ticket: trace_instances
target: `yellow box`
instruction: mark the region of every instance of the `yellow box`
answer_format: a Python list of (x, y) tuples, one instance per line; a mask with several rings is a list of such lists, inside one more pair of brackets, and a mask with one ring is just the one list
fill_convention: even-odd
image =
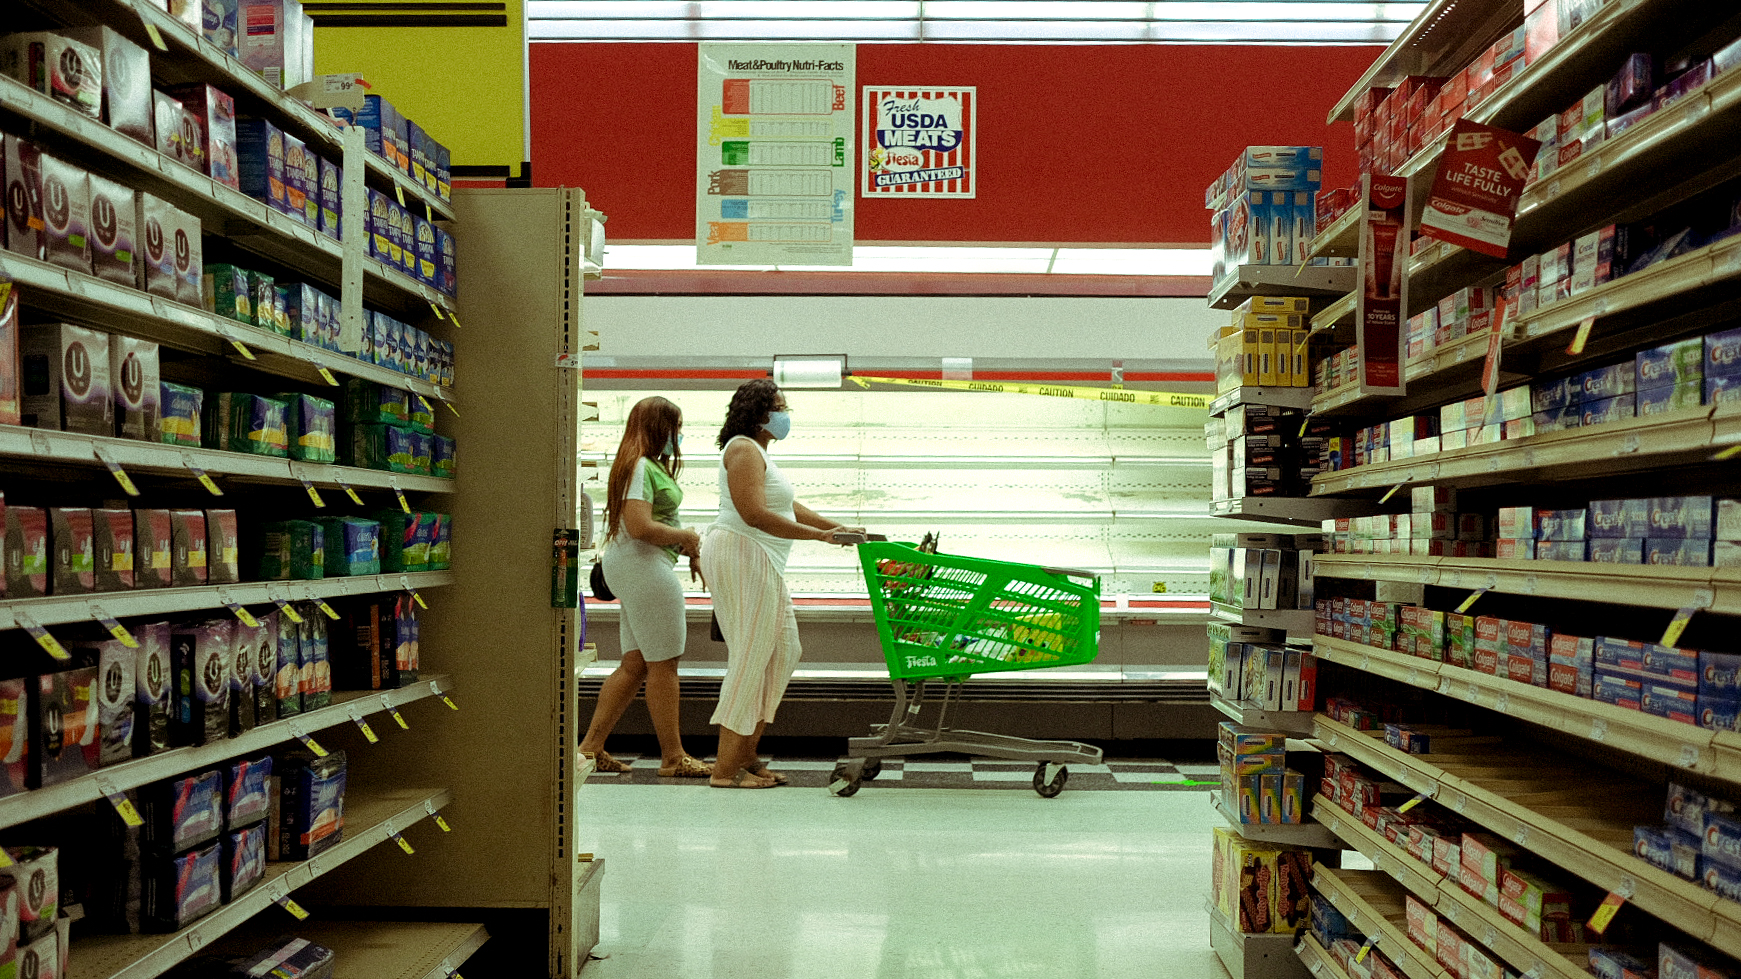
[(1259, 385), (1260, 351), (1259, 331), (1255, 329), (1245, 329), (1242, 334), (1242, 354), (1243, 360), (1242, 383), (1248, 386)]
[(1277, 332), (1273, 329), (1263, 329), (1258, 331), (1259, 337), (1259, 373), (1258, 383), (1263, 386), (1275, 386), (1277, 382), (1276, 365), (1275, 361), (1276, 347), (1275, 338)]
[(1308, 345), (1309, 329), (1294, 329), (1292, 333), (1292, 344), (1291, 357), (1292, 363), (1291, 386), (1298, 387), (1311, 387), (1313, 382), (1308, 366)]
[(1293, 369), (1292, 346), (1293, 330), (1283, 328), (1276, 330), (1275, 349), (1275, 379), (1273, 383), (1276, 387), (1293, 387)]
[(1252, 297), (1236, 309), (1236, 315), (1243, 315), (1257, 313), (1295, 313), (1304, 314), (1309, 312), (1309, 300), (1304, 297)]
[(1294, 313), (1254, 313), (1245, 315), (1240, 323), (1245, 329), (1284, 328), (1301, 328), (1305, 326), (1305, 318), (1302, 314)]
[(1237, 331), (1229, 335), (1221, 337), (1216, 348), (1216, 377), (1218, 394), (1235, 390), (1241, 386), (1244, 379), (1243, 340), (1243, 331)]

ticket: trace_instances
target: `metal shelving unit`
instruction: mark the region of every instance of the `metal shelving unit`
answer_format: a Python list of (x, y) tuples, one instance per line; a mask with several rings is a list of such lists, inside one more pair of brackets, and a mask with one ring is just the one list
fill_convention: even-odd
[(99, 621), (91, 606), (100, 606), (104, 613), (121, 618), (170, 615), (226, 608), (228, 601), (243, 605), (268, 605), (280, 601), (303, 601), (384, 593), (420, 591), (452, 584), (459, 580), (452, 571), (352, 576), (301, 581), (239, 583), (60, 595), (0, 600), (0, 629), (20, 627), (21, 614), (44, 626)]
[(1352, 291), (1356, 284), (1356, 269), (1347, 267), (1244, 265), (1212, 289), (1209, 295), (1209, 306), (1218, 309), (1234, 309), (1247, 299), (1256, 296), (1305, 296), (1316, 301), (1332, 301)]

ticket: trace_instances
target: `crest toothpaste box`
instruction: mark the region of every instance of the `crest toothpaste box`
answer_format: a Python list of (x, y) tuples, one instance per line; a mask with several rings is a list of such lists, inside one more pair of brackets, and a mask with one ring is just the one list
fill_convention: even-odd
[(1712, 539), (1714, 528), (1714, 507), (1712, 498), (1708, 496), (1662, 497), (1649, 500), (1648, 532), (1646, 536), (1655, 539)]
[(1654, 565), (1710, 567), (1712, 541), (1706, 540), (1659, 539), (1647, 539), (1645, 545), (1644, 563)]
[(1635, 360), (1637, 375), (1637, 389), (1644, 389), (1703, 380), (1704, 342), (1701, 338), (1692, 338), (1638, 353)]
[(1581, 425), (1585, 427), (1613, 422), (1635, 417), (1637, 396), (1633, 394), (1627, 394), (1598, 401), (1586, 402), (1583, 406)]
[(1690, 381), (1685, 383), (1651, 389), (1637, 392), (1636, 412), (1639, 418), (1677, 410), (1698, 407), (1704, 403), (1703, 387), (1699, 381)]
[(1586, 560), (1595, 563), (1626, 564), (1643, 564), (1644, 540), (1640, 538), (1601, 538), (1587, 541)]

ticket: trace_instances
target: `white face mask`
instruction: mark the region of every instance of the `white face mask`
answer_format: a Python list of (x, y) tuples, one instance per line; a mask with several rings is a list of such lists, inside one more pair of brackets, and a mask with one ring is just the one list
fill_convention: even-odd
[(790, 411), (770, 411), (769, 420), (762, 426), (775, 440), (782, 440), (789, 436), (791, 429), (791, 420)]

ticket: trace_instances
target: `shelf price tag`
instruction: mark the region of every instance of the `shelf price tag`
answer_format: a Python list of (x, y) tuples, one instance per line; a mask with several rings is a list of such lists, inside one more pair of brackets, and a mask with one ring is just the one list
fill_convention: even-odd
[(1590, 918), (1587, 926), (1589, 930), (1599, 935), (1604, 933), (1611, 924), (1615, 916), (1628, 898), (1617, 891), (1609, 892)]
[(1660, 641), (1660, 645), (1672, 647), (1677, 645), (1697, 609), (1693, 607), (1686, 607), (1678, 610), (1668, 625)]
[(316, 357), (309, 360), (322, 380), (330, 386), (337, 387), (342, 385), (320, 358)]
[(306, 732), (300, 724), (291, 724), (290, 731), (293, 736), (302, 742), (304, 746), (318, 758), (326, 757), (328, 752)]
[(413, 393), (413, 397), (416, 397), (424, 411), (433, 415), (433, 407), (427, 398), (420, 394)]
[(1412, 799), (1405, 802), (1400, 806), (1398, 811), (1406, 813), (1427, 799), (1427, 795), (1423, 793), (1415, 795)]
[(311, 586), (304, 591), (306, 600), (316, 605), (323, 613), (333, 620), (338, 620), (340, 616), (324, 599), (316, 595)]
[(55, 659), (63, 661), (70, 660), (71, 656), (63, 646), (41, 625), (29, 613), (19, 610), (12, 613), (17, 626), (25, 629), (37, 643)]
[(341, 478), (335, 476), (334, 480), (340, 488), (354, 504), (360, 506), (364, 503), (357, 494), (352, 486)]
[(412, 846), (395, 827), (390, 821), (385, 827), (388, 835), (407, 855), (415, 854), (415, 850)]
[(1583, 353), (1597, 317), (1591, 316), (1585, 318), (1580, 322), (1575, 334), (1566, 351), (1567, 355), (1578, 356)]
[(399, 580), (403, 590), (409, 594), (419, 607), (426, 610), (429, 608), (417, 591), (410, 583), (407, 576), (401, 575)]
[(167, 52), (169, 49), (157, 25), (149, 21), (145, 21), (144, 28), (154, 47), (161, 51)]
[(121, 623), (98, 604), (92, 602), (87, 606), (92, 618), (97, 621), (116, 639), (129, 649), (139, 649), (139, 643)]
[(1368, 937), (1360, 949), (1356, 956), (1355, 962), (1363, 962), (1369, 953), (1378, 943), (1381, 936), (1375, 933)]
[(294, 469), (294, 473), (303, 486), (311, 501), (315, 507), (323, 509), (326, 505), (316, 487), (302, 466), (298, 465)]
[(393, 474), (389, 476), (389, 483), (403, 511), (408, 514), (412, 512), (407, 500), (402, 489), (399, 484), (397, 474)]
[(436, 385), (433, 389), (436, 397), (445, 407), (457, 417), (459, 417), (459, 413), (456, 408), (449, 399), (443, 387)]
[(452, 831), (450, 826), (440, 812), (434, 805), (432, 801), (425, 801), (425, 809), (427, 813), (441, 830), (445, 833)]
[(407, 206), (403, 186), (395, 181), (394, 188), (397, 201), (401, 208)]
[(142, 826), (144, 822), (132, 801), (108, 779), (99, 779), (97, 783), (99, 790), (113, 806), (125, 825), (134, 828)]
[(1458, 614), (1466, 613), (1475, 603), (1478, 599), (1487, 593), (1488, 588), (1478, 588), (1473, 592), (1457, 607), (1456, 612)]
[(259, 628), (259, 621), (225, 589), (219, 589), (218, 596), (221, 604), (229, 610), (245, 625), (250, 628)]
[(288, 893), (283, 893), (274, 899), (274, 903), (281, 907), (293, 916), (299, 921), (307, 920), (310, 916), (308, 911), (298, 904)]
[(198, 466), (189, 452), (184, 451), (180, 454), (184, 466), (209, 493), (214, 496), (220, 496), (224, 495), (222, 490), (202, 467)]
[(460, 328), (461, 324), (456, 313), (451, 309), (447, 309), (447, 315), (449, 320), (455, 328)]
[(1741, 454), (1741, 444), (1737, 444), (1728, 447), (1720, 451), (1713, 456), (1713, 459), (1717, 461), (1727, 461)]
[(348, 714), (370, 744), (379, 743), (379, 736), (374, 732), (361, 712), (354, 708)]
[(290, 604), (288, 598), (276, 593), (269, 587), (267, 591), (268, 598), (279, 609), (281, 613), (293, 623), (300, 624), (304, 621), (301, 616)]
[(94, 449), (96, 456), (111, 473), (124, 491), (129, 496), (140, 496), (139, 491), (129, 476), (122, 468), (110, 452), (107, 447), (95, 444)]
[(389, 695), (382, 695), (381, 700), (382, 706), (389, 714), (402, 730), (409, 730), (409, 725), (405, 720), (397, 708), (391, 701)]
[(435, 301), (430, 301), (429, 305), (436, 319), (445, 321), (446, 319), (440, 306)]
[(436, 681), (431, 681), (429, 685), (432, 693), (440, 698), (442, 702), (455, 711), (459, 710), (457, 704), (445, 693), (441, 689)]

